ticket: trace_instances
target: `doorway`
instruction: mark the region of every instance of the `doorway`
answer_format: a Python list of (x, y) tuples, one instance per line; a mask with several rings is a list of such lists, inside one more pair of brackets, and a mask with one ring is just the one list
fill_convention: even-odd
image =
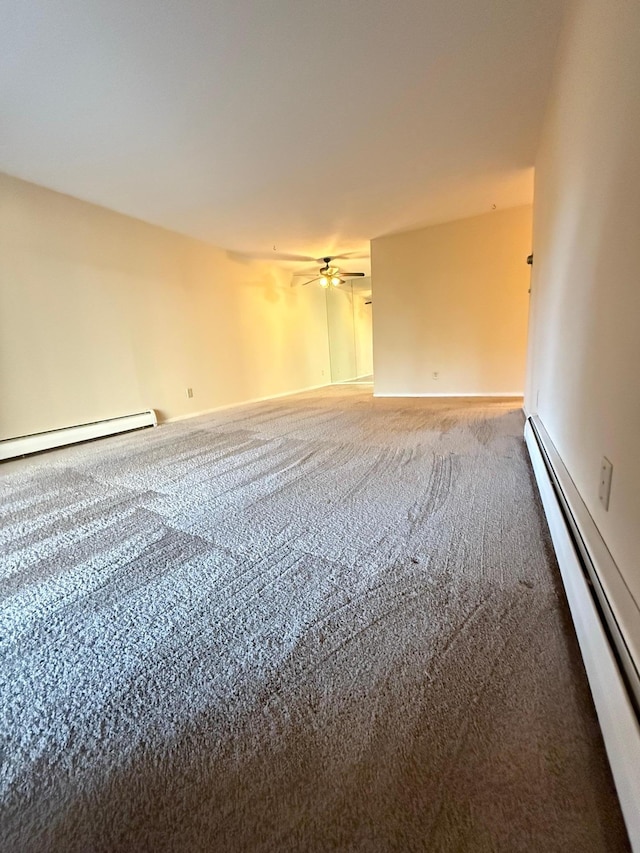
[(331, 375), (332, 383), (356, 382), (363, 383), (373, 382), (372, 317), (371, 279), (367, 277), (348, 281), (338, 287), (329, 287), (326, 292), (327, 319)]

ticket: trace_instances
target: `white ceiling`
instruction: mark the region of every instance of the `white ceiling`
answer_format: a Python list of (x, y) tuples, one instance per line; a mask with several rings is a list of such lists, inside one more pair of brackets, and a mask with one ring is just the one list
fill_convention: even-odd
[(233, 250), (261, 255), (367, 252), (370, 237), (532, 201), (532, 170), (564, 0), (0, 0), (0, 170)]

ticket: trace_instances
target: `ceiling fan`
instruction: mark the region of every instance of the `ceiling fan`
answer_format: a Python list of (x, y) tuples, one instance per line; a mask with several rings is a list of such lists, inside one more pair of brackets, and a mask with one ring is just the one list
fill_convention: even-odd
[[(331, 265), (331, 257), (323, 257), (324, 265), (320, 269), (318, 275), (303, 283), (303, 287), (317, 281), (322, 287), (327, 288), (330, 286), (339, 286), (349, 279), (359, 277), (363, 277), (367, 274), (363, 272), (347, 272), (341, 271), (339, 267)], [(309, 275), (309, 273), (303, 272), (301, 273), (296, 273), (293, 275)]]

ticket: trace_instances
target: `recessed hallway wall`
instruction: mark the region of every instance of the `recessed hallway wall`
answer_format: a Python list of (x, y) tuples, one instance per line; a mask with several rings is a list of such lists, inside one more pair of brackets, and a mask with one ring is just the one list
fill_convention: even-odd
[(337, 288), (331, 287), (326, 290), (328, 334), (331, 366), (331, 378), (333, 382), (350, 381), (360, 377), (371, 375), (373, 368), (372, 335), (371, 290), (370, 278), (366, 277), (355, 281), (347, 281)]

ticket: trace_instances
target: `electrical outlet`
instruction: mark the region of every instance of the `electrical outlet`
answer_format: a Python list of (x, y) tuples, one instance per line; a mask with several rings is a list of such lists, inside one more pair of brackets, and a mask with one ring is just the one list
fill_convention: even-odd
[(599, 492), (599, 498), (605, 509), (608, 510), (609, 506), (613, 466), (611, 462), (605, 457), (603, 457), (600, 471)]
[(433, 380), (438, 380), (439, 378), (439, 371), (433, 371), (432, 376)]
[(186, 388), (186, 394), (187, 398), (193, 398), (193, 390), (191, 387), (187, 387), (189, 388)]

